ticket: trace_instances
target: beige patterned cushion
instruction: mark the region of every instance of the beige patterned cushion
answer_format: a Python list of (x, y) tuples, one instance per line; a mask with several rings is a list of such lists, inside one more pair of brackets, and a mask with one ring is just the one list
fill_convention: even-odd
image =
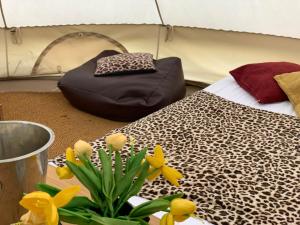
[(111, 56), (101, 58), (97, 60), (97, 65), (95, 73), (95, 76), (99, 76), (115, 74), (128, 74), (138, 72), (153, 72), (155, 71), (155, 67), (153, 62), (153, 58), (152, 54), (148, 53), (122, 53), (124, 54), (119, 54)]

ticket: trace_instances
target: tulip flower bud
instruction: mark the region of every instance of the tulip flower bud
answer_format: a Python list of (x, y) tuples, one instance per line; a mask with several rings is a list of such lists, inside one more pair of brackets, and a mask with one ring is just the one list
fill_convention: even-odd
[(112, 146), (112, 150), (117, 151), (121, 150), (123, 148), (127, 141), (127, 137), (121, 133), (118, 133), (110, 135), (105, 138), (105, 141), (108, 146)]
[(179, 198), (178, 198), (171, 201), (170, 213), (176, 218), (177, 215), (178, 220), (185, 218), (180, 216), (184, 216), (189, 215), (194, 213), (196, 209), (196, 206), (194, 202), (185, 199)]
[(60, 180), (61, 179), (71, 179), (73, 177), (73, 173), (71, 171), (68, 167), (64, 166), (65, 167), (57, 167), (56, 169), (56, 173)]
[(84, 154), (88, 157), (90, 157), (92, 154), (92, 150), (93, 152), (92, 146), (88, 143), (82, 140), (77, 141), (74, 145), (74, 151), (76, 156), (82, 155)]

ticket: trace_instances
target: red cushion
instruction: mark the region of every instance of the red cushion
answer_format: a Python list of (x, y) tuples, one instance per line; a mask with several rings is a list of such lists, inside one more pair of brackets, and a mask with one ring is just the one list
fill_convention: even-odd
[(288, 99), (284, 92), (281, 89), (273, 77), (280, 74), (293, 72), (300, 71), (300, 65), (292, 63), (284, 62), (265, 62), (267, 63), (248, 64), (240, 67), (229, 72), (234, 78), (239, 85), (257, 99), (258, 103), (270, 103), (283, 101)]

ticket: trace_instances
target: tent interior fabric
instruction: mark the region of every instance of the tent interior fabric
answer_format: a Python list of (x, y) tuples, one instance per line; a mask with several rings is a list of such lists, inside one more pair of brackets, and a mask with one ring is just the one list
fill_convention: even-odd
[[(226, 1), (226, 5), (222, 0), (188, 0), (184, 1), (176, 0), (172, 1), (164, 0), (151, 1), (147, 0), (125, 0), (121, 1), (115, 0), (108, 1), (102, 0), (91, 0), (88, 2), (77, 0), (48, 0), (40, 1), (28, 0), (24, 1), (20, 0), (7, 0), (2, 3), (7, 26), (10, 27), (35, 26), (94, 24), (159, 24), (162, 22), (167, 25), (229, 30), (247, 32), (268, 34), (298, 38), (300, 37), (300, 30), (294, 29), (299, 24), (300, 20), (298, 13), (300, 5), (299, 1), (295, 0), (291, 0), (287, 2), (283, 2), (279, 0), (268, 0), (262, 1), (254, 0), (232, 0)], [(156, 5), (160, 8), (161, 20)]]
[[(300, 3), (295, 0), (284, 2), (277, 0), (256, 1), (248, 0), (243, 1), (231, 0), (224, 3), (220, 0), (209, 1), (205, 0), (169, 1), (164, 0), (152, 1), (146, 0), (116, 1), (93, 0), (88, 2), (76, 0), (53, 1), (47, 0), (40, 2), (29, 0), (2, 0), (2, 8), (3, 16), (0, 20), (0, 74), (1, 78), (11, 77), (61, 74), (75, 67), (92, 58), (104, 49), (118, 49), (115, 45), (105, 39), (85, 34), (92, 33), (106, 36), (121, 44), (130, 52), (149, 52), (158, 58), (177, 56), (183, 60), (185, 79), (207, 83), (212, 83), (225, 77), (232, 68), (248, 63), (270, 61), (289, 61), (299, 64), (300, 48), (300, 31), (295, 28), (300, 21), (297, 13), (300, 7)], [(39, 60), (39, 68), (33, 69)]]

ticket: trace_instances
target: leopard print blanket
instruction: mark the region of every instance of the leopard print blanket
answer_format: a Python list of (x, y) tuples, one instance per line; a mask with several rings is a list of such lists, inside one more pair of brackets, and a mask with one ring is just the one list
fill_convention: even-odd
[[(204, 91), (200, 91), (186, 98), (123, 128), (112, 131), (119, 132), (135, 137), (138, 141), (138, 147), (149, 146), (151, 154), (155, 144), (162, 144), (169, 165), (175, 167), (185, 175), (180, 188), (173, 187), (162, 178), (145, 185), (139, 196), (149, 199), (183, 190), (187, 198), (198, 203), (198, 215), (204, 214), (209, 222), (222, 225), (231, 224), (263, 224), (300, 225), (300, 120), (294, 117), (255, 109), (228, 101)], [(103, 137), (91, 143), (95, 150), (104, 145)], [(52, 161), (59, 166), (64, 164), (65, 156), (59, 156)], [(95, 164), (100, 163), (95, 153), (92, 158)], [(122, 154), (128, 154), (128, 148)]]

